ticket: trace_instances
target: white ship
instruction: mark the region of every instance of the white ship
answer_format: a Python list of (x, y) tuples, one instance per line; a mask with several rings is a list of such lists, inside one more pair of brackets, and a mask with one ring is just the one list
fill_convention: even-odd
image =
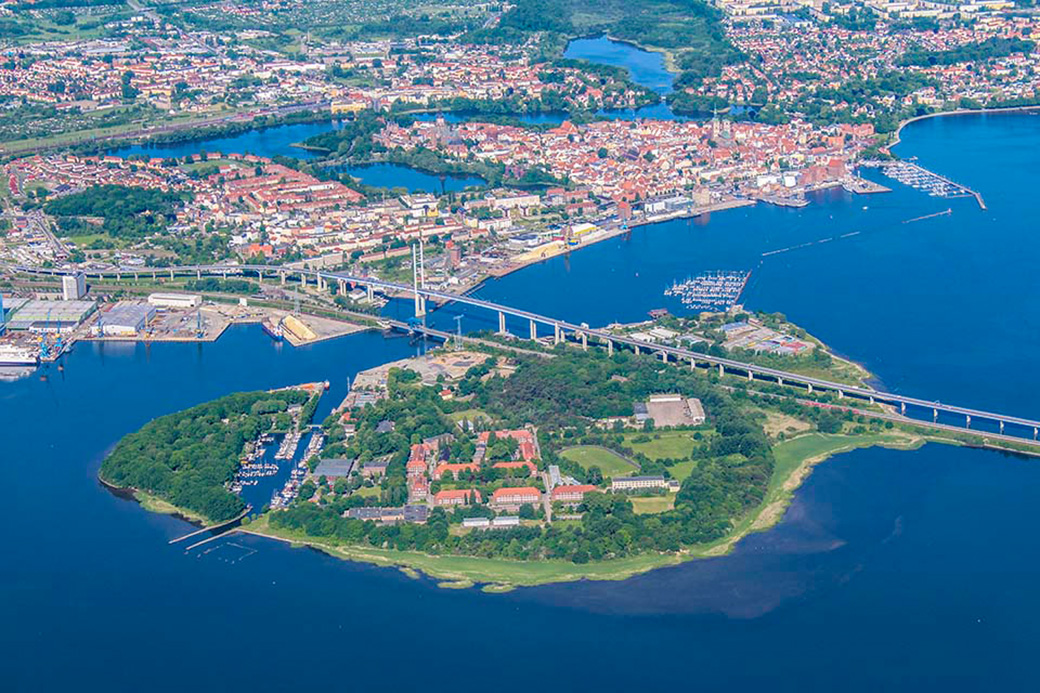
[(0, 366), (35, 366), (39, 364), (39, 357), (34, 351), (13, 345), (4, 344), (0, 344)]

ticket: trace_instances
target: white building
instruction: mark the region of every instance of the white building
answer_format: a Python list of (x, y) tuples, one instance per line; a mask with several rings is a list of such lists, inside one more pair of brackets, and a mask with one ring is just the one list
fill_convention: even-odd
[(68, 275), (62, 275), (62, 296), (64, 300), (69, 301), (80, 300), (86, 293), (85, 275), (81, 272)]
[(151, 293), (148, 298), (148, 303), (153, 306), (159, 308), (177, 308), (186, 309), (195, 308), (201, 305), (202, 299), (200, 295), (172, 293)]
[(150, 320), (154, 318), (156, 311), (154, 306), (139, 304), (119, 304), (102, 314), (99, 321), (101, 332), (104, 336), (133, 336), (143, 331)]
[(616, 477), (611, 480), (611, 491), (626, 491), (661, 488), (664, 489), (668, 488), (668, 484), (663, 476), (635, 476), (631, 477)]

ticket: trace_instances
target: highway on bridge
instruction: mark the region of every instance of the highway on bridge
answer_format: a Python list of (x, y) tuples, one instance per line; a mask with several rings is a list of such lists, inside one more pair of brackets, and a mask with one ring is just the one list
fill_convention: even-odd
[[(122, 279), (130, 277), (220, 276), (255, 275), (262, 281), (264, 277), (278, 278), (283, 283), (294, 278), (305, 284), (313, 281), (320, 289), (335, 281), (342, 289), (348, 286), (364, 287), (370, 292), (412, 295), (418, 316), (425, 315), (427, 301), (462, 304), (496, 313), (499, 319), (499, 332), (506, 333), (506, 316), (529, 321), (531, 338), (536, 338), (538, 325), (551, 328), (556, 344), (564, 341), (569, 333), (587, 348), (589, 339), (596, 340), (610, 351), (620, 346), (626, 346), (638, 353), (645, 351), (657, 354), (666, 360), (688, 361), (693, 368), (699, 365), (718, 368), (720, 373), (743, 375), (750, 381), (757, 379), (804, 387), (809, 393), (816, 391), (835, 393), (839, 398), (852, 397), (873, 403), (896, 405), (904, 416), (910, 406), (932, 413), (932, 423), (938, 422), (941, 415), (955, 415), (964, 421), (963, 429), (970, 429), (973, 420), (994, 422), (1002, 435), (1007, 424), (1028, 429), (1020, 439), (1024, 441), (1037, 440), (1040, 433), (1040, 421), (1014, 416), (835, 382), (693, 351), (683, 348), (656, 344), (613, 334), (607, 331), (464, 295), (455, 294), (415, 285), (410, 286), (366, 276), (356, 276), (339, 272), (260, 265), (193, 265), (164, 268), (124, 268), (104, 270), (83, 270), (87, 277)], [(59, 269), (14, 267), (9, 269), (20, 273), (55, 276), (67, 273)]]

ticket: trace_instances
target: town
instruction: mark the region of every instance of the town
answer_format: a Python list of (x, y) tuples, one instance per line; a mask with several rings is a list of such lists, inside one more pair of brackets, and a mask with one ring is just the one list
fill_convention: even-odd
[[(339, 270), (464, 294), (485, 281), (659, 221), (702, 216), (743, 205), (805, 206), (815, 190), (840, 187), (854, 195), (888, 191), (862, 169), (885, 160), (902, 121), (938, 112), (1036, 105), (1040, 76), (1033, 36), (1039, 20), (1006, 1), (974, 2), (963, 5), (722, 1), (709, 12), (724, 59), (706, 61), (688, 43), (650, 33), (641, 38), (626, 23), (601, 29), (635, 43), (661, 47), (674, 88), (644, 85), (624, 68), (566, 57), (560, 37), (578, 16), (527, 17), (537, 0), (497, 6), (459, 4), (425, 9), (388, 1), (355, 36), (328, 31), (329, 22), (361, 19), (363, 10), (348, 3), (277, 3), (258, 9), (232, 2), (173, 13), (98, 7), (0, 9), (0, 18), (25, 32), (6, 39), (0, 82), (3, 173), (0, 254), (6, 310), (0, 312), (0, 329), (33, 359), (62, 353), (39, 332), (65, 333), (84, 323), (92, 310), (66, 302), (111, 297), (108, 286), (69, 291), (55, 282), (25, 281), (20, 268), (59, 268), (75, 283), (81, 271), (200, 264), (260, 264)], [(204, 303), (232, 295), (266, 301), (272, 325), (324, 310), (356, 323), (392, 296), (338, 295), (334, 287), (263, 288), (244, 280), (167, 284), (154, 275), (130, 300), (142, 304), (150, 293), (198, 294)], [(278, 153), (205, 145), (210, 139), (310, 127)], [(891, 178), (943, 195), (979, 194), (911, 164), (875, 168)], [(166, 154), (164, 145), (203, 140), (187, 154)], [(389, 182), (367, 182), (371, 166), (390, 172)], [(416, 252), (422, 255), (422, 278), (412, 277)], [(314, 28), (305, 34), (287, 31), (293, 23)], [(60, 296), (67, 304), (28, 304)], [(445, 186), (452, 176), (465, 176), (465, 185)]]

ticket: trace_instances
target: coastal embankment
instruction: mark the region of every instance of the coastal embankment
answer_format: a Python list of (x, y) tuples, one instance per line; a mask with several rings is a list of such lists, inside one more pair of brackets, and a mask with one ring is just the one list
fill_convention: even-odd
[(853, 435), (809, 433), (781, 442), (774, 447), (776, 464), (766, 497), (760, 505), (735, 525), (734, 531), (716, 542), (677, 553), (650, 553), (619, 559), (596, 561), (580, 564), (562, 560), (525, 561), (448, 555), (437, 555), (344, 543), (331, 538), (319, 538), (271, 526), (266, 514), (233, 530), (283, 542), (293, 546), (313, 548), (336, 558), (418, 571), (441, 582), (440, 586), (453, 588), (480, 585), (485, 592), (501, 592), (512, 588), (581, 580), (602, 581), (618, 581), (656, 569), (699, 559), (721, 556), (730, 553), (740, 540), (753, 533), (764, 531), (774, 526), (781, 520), (797, 489), (808, 477), (813, 467), (834, 455), (857, 449), (876, 446), (905, 450), (915, 449), (929, 441), (929, 437), (897, 430), (880, 433)]
[(891, 156), (891, 149), (901, 143), (901, 135), (904, 128), (914, 123), (935, 118), (955, 116), (1012, 113), (1019, 112), (1040, 111), (1040, 104), (1032, 105), (977, 109), (958, 109), (927, 114), (913, 117), (902, 121), (894, 133), (892, 141), (879, 149), (883, 152)]

